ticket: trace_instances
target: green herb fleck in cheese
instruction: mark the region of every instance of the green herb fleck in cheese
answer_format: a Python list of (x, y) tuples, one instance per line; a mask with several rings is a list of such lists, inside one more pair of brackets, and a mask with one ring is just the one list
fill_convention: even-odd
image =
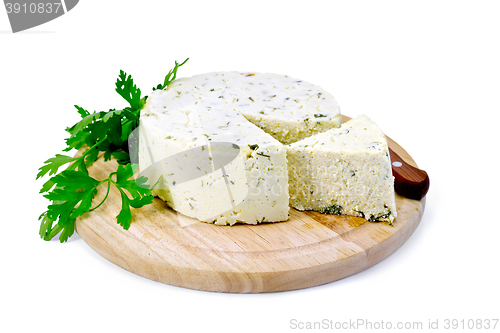
[(290, 204), (300, 210), (313, 210), (329, 214), (343, 214), (363, 217), (371, 221), (388, 221), (392, 223), (396, 216), (396, 208), (394, 190), (394, 181), (386, 138), (380, 129), (367, 116), (360, 116), (344, 124), (338, 129), (333, 129), (292, 144), (288, 146)]

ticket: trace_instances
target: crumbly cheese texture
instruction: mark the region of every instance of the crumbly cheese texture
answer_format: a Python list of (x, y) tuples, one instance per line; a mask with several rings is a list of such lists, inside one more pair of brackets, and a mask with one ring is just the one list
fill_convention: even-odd
[(295, 208), (301, 210), (312, 210), (324, 213), (358, 216), (365, 218), (371, 221), (387, 221), (392, 222), (397, 217), (394, 189), (394, 181), (388, 149), (387, 141), (384, 134), (373, 121), (363, 115), (344, 123), (340, 128), (330, 130), (294, 143), (288, 146), (289, 182), (290, 204)]
[(285, 143), (290, 143), (341, 125), (340, 109), (332, 96), (317, 86), (284, 75), (234, 72), (218, 72), (178, 79), (171, 83), (166, 90), (156, 90), (149, 97), (140, 117), (139, 154), (140, 171), (147, 170), (151, 185), (157, 184), (153, 192), (175, 210), (187, 216), (203, 221), (222, 225), (240, 223), (254, 224), (264, 222), (286, 221), (289, 216), (288, 173)]

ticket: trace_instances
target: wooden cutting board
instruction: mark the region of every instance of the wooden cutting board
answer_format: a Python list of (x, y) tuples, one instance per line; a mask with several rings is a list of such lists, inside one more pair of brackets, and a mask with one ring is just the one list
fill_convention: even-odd
[[(86, 214), (76, 221), (76, 229), (81, 238), (94, 250), (109, 261), (131, 272), (150, 279), (172, 285), (199, 290), (236, 293), (257, 293), (293, 290), (315, 286), (339, 280), (364, 270), (383, 260), (399, 248), (412, 234), (420, 222), (425, 206), (425, 199), (413, 200), (396, 195), (398, 217), (392, 226), (385, 222), (370, 222), (358, 217), (326, 215), (310, 211), (302, 212), (291, 208), (289, 221), (256, 225), (218, 226), (197, 221), (175, 212), (157, 197), (152, 204), (138, 209), (132, 209), (133, 221), (128, 231), (117, 224), (115, 216), (119, 213), (121, 201), (118, 191), (113, 188), (104, 204), (96, 210)], [(101, 159), (88, 170), (95, 179), (105, 179), (110, 172), (116, 171), (117, 164), (114, 160), (105, 162)], [(407, 152), (388, 137), (389, 146), (408, 163), (417, 166)], [(105, 189), (99, 188), (95, 199), (98, 203), (104, 197)]]

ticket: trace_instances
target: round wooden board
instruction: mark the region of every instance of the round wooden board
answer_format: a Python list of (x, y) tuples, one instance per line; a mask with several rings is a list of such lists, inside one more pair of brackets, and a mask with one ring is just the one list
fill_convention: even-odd
[[(175, 212), (157, 197), (152, 204), (139, 209), (132, 209), (133, 221), (128, 231), (116, 223), (116, 217), (122, 204), (118, 191), (113, 188), (104, 204), (98, 209), (85, 215), (76, 221), (76, 231), (92, 249), (111, 262), (131, 272), (150, 279), (172, 285), (199, 290), (236, 293), (255, 293), (285, 291), (306, 288), (339, 280), (364, 270), (383, 260), (399, 248), (412, 234), (420, 222), (425, 206), (425, 198), (420, 201), (409, 199), (396, 195), (398, 217), (392, 226), (384, 222), (370, 222), (358, 217), (326, 215), (310, 211), (302, 212), (291, 208), (289, 221), (256, 225), (218, 226), (197, 221)], [(89, 173), (97, 179), (107, 178), (108, 174), (116, 170), (117, 165), (114, 160), (106, 162), (100, 159), (89, 169)], [(388, 137), (389, 146), (410, 164), (417, 166), (412, 158), (396, 143)], [(99, 188), (95, 199), (98, 203), (105, 194), (105, 188)]]

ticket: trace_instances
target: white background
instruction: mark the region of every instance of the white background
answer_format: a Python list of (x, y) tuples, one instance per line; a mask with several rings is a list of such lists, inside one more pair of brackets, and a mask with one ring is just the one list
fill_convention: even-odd
[[(174, 1), (85, 0), (61, 18), (22, 33), (12, 34), (5, 10), (0, 7), (0, 78), (2, 207), (0, 298), (0, 331), (5, 332), (189, 332), (217, 329), (221, 332), (289, 332), (291, 318), (302, 322), (327, 320), (422, 321), (426, 328), (429, 320), (462, 319), (500, 318), (499, 291), (500, 196), (498, 171), (500, 103), (500, 2), (496, 1)], [(38, 235), (38, 215), (45, 210), (48, 202), (38, 192), (43, 182), (34, 178), (43, 161), (64, 149), (65, 127), (79, 120), (74, 103), (93, 111), (126, 106), (113, 88), (120, 68), (130, 73), (145, 92), (161, 81), (176, 60), (191, 59), (180, 71), (180, 76), (227, 70), (282, 73), (314, 83), (333, 93), (345, 115), (367, 114), (391, 137), (405, 148), (430, 176), (431, 185), (422, 222), (410, 239), (389, 258), (362, 273), (330, 284), (298, 291), (255, 295), (223, 294), (183, 289), (143, 279), (104, 260), (75, 234), (68, 243), (42, 241)]]

